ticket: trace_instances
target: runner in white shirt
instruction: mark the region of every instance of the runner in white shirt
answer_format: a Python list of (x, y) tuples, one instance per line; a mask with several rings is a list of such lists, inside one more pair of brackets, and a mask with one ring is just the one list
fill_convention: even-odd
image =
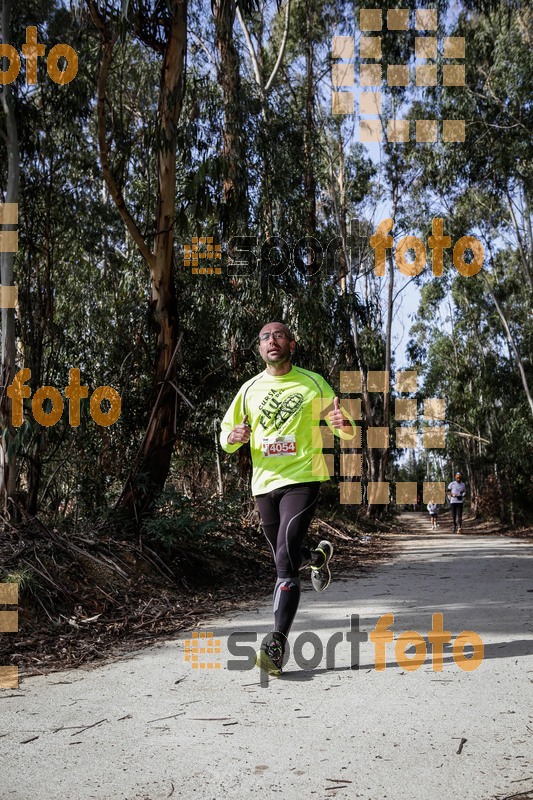
[(438, 519), (439, 505), (432, 501), (427, 504), (427, 510), (429, 514), (431, 523), (434, 530), (438, 525)]
[(453, 532), (462, 533), (462, 521), (463, 501), (466, 491), (466, 486), (462, 481), (462, 474), (458, 472), (455, 476), (455, 480), (448, 485), (447, 492), (452, 513), (453, 527)]

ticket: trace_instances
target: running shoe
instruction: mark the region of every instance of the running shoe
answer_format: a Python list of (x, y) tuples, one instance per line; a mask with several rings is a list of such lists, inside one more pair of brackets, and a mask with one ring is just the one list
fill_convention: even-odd
[(329, 541), (323, 540), (314, 551), (321, 558), (316, 565), (311, 564), (311, 580), (314, 590), (320, 592), (325, 591), (328, 587), (331, 581), (331, 573), (329, 567), (329, 562), (333, 554), (333, 546)]
[(280, 675), (282, 671), (284, 651), (282, 634), (278, 632), (273, 632), (268, 640), (262, 644), (260, 649), (257, 653), (256, 658), (256, 666), (266, 671), (271, 675)]
[(462, 527), (459, 527), (457, 532), (459, 533), (457, 534), (461, 534), (462, 532)]

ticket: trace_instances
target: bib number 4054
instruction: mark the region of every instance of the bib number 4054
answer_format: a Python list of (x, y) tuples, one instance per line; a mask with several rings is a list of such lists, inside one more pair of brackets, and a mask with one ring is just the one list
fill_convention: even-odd
[(277, 456), (296, 455), (296, 443), (294, 438), (284, 438), (278, 437), (278, 439), (273, 441), (269, 439), (263, 439), (263, 454), (266, 456)]

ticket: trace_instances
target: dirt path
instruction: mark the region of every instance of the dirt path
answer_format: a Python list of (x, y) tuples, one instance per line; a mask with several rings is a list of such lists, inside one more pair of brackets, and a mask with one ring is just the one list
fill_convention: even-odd
[[(412, 532), (396, 537), (402, 543), (399, 557), (369, 574), (338, 579), (323, 596), (306, 590), (290, 640), (294, 647), (305, 630), (319, 635), (303, 648), (303, 656), (316, 655), (316, 665), (305, 668), (292, 652), (283, 678), (261, 683), (257, 669), (228, 669), (228, 658), (246, 667), (246, 659), (228, 653), (228, 635), (255, 631), (261, 638), (271, 627), (270, 601), (257, 610), (208, 623), (221, 643), (221, 653), (198, 656), (222, 666), (195, 670), (185, 661), (183, 640), (177, 639), (95, 669), (65, 672), (25, 680), (19, 690), (0, 691), (0, 745), (3, 797), (14, 800), (158, 800), (169, 797), (205, 799), (263, 797), (363, 798), (367, 800), (480, 800), (533, 797), (532, 741), (533, 723), (533, 634), (531, 628), (533, 592), (533, 543), (507, 538), (431, 533), (425, 514), (404, 514)], [(462, 630), (476, 631), (484, 643), (484, 659), (476, 671), (466, 671), (457, 666), (451, 644), (445, 646), (442, 672), (433, 670), (429, 645), (425, 663), (414, 672), (396, 663), (395, 643), (401, 631), (416, 631), (426, 638), (434, 613), (442, 613), (453, 640)], [(346, 641), (352, 615), (358, 615), (361, 632), (370, 632), (384, 613), (394, 613), (394, 643), (386, 643), (386, 669), (376, 670), (374, 643), (366, 641), (357, 646)], [(319, 652), (336, 633), (335, 667), (326, 669), (326, 656)]]

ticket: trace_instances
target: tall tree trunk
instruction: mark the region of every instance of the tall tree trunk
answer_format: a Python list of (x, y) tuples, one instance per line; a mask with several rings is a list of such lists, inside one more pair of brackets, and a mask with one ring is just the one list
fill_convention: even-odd
[[(388, 429), (390, 434), (391, 408), (390, 374), (391, 374), (392, 328), (392, 324), (394, 313), (394, 285), (395, 267), (392, 249), (389, 249), (387, 256), (389, 271), (388, 295), (387, 300), (387, 315), (385, 333), (385, 362), (384, 369), (389, 378), (389, 385), (383, 395), (383, 416), (382, 425)], [(380, 451), (378, 481), (385, 481), (388, 466), (390, 459), (390, 446)], [(395, 181), (392, 194), (392, 219), (396, 219), (398, 200), (398, 183)]]
[(528, 240), (531, 233), (531, 219), (527, 203), (527, 196), (524, 189), (524, 200), (526, 208), (526, 213), (524, 221), (525, 225), (525, 231), (522, 231), (516, 216), (513, 200), (508, 190), (506, 192), (508, 208), (510, 217), (515, 233), (520, 257), (520, 261), (523, 271), (525, 277), (530, 290), (533, 290), (533, 275), (531, 259), (531, 249)]
[(483, 279), (489, 293), (494, 303), (498, 315), (502, 324), (508, 343), (510, 349), (514, 355), (524, 391), (529, 404), (532, 416), (533, 416), (533, 396), (530, 389), (524, 365), (504, 312), (495, 295), (488, 279), (483, 274)]
[(304, 141), (305, 174), (304, 179), (304, 188), (306, 224), (306, 235), (313, 238), (316, 234), (316, 181), (314, 167), (315, 139), (314, 126), (314, 48), (312, 38), (312, 23), (315, 13), (310, 9), (306, 16), (306, 42), (305, 47), (306, 69), (306, 91), (305, 114)]
[[(383, 413), (382, 426), (388, 429), (390, 435), (391, 406), (390, 385), (391, 361), (391, 342), (393, 313), (394, 265), (392, 251), (389, 251), (387, 260), (389, 268), (389, 277), (387, 307), (387, 316), (385, 334), (385, 360), (384, 371), (389, 378), (388, 385), (385, 390), (383, 396)], [(390, 458), (390, 447), (388, 446), (380, 451), (379, 458), (378, 481), (382, 482), (385, 481), (387, 469)]]
[(255, 81), (258, 89), (261, 105), (262, 124), (259, 139), (261, 155), (261, 184), (263, 229), (265, 239), (271, 238), (274, 232), (273, 203), (272, 191), (270, 181), (270, 161), (269, 156), (271, 145), (271, 141), (269, 137), (267, 96), (282, 63), (289, 32), (290, 8), (291, 0), (286, 0), (284, 31), (275, 65), (268, 79), (265, 82), (263, 56), (264, 5), (260, 10), (260, 29), (257, 53), (256, 53), (249, 30), (240, 8), (236, 4), (236, 15), (242, 29), (251, 59)]
[[(16, 489), (17, 471), (17, 457), (14, 446), (15, 432), (11, 424), (10, 403), (7, 397), (6, 389), (11, 383), (15, 374), (16, 343), (15, 338), (15, 316), (13, 308), (2, 308), (1, 313), (2, 328), (1, 351), (1, 376), (2, 392), (0, 402), (0, 425), (5, 434), (1, 437), (0, 452), (0, 502), (5, 510)], [(13, 95), (10, 84), (4, 84), (0, 89), (0, 98), (6, 122), (7, 174), (7, 188), (4, 202), (18, 204), (19, 194), (19, 147)], [(14, 253), (2, 252), (0, 256), (0, 274), (2, 286), (13, 286), (13, 271)], [(1, 44), (9, 44), (11, 37), (11, 18), (12, 0), (3, 0), (1, 22)]]
[(161, 71), (158, 110), (159, 132), (156, 232), (151, 252), (127, 208), (122, 191), (117, 184), (110, 165), (106, 131), (107, 79), (117, 33), (109, 30), (107, 24), (94, 0), (87, 0), (91, 16), (101, 35), (102, 47), (98, 85), (98, 128), (100, 156), (104, 178), (119, 212), (149, 268), (151, 285), (151, 322), (155, 332), (157, 351), (155, 363), (151, 414), (143, 440), (118, 504), (132, 516), (136, 517), (151, 506), (155, 494), (163, 488), (170, 468), (171, 457), (176, 437), (176, 423), (179, 395), (174, 387), (179, 346), (178, 337), (178, 313), (173, 276), (173, 253), (176, 183), (177, 128), (182, 107), (185, 85), (185, 64), (187, 44), (187, 0), (168, 0), (169, 18), (168, 37), (165, 43)]
[(218, 78), (222, 92), (224, 115), (223, 142), (225, 165), (223, 185), (224, 207), (222, 215), (223, 233), (224, 237), (246, 232), (248, 224), (248, 208), (246, 172), (246, 155), (243, 116), (241, 110), (241, 90), (239, 56), (233, 39), (233, 29), (236, 12), (235, 0), (218, 0), (214, 8), (216, 47), (219, 55)]
[[(49, 375), (43, 374), (43, 360), (45, 337), (50, 335), (54, 311), (54, 301), (52, 281), (53, 253), (54, 246), (52, 229), (53, 199), (53, 190), (55, 178), (55, 153), (48, 158), (47, 183), (44, 213), (44, 247), (37, 248), (30, 239), (25, 250), (25, 270), (35, 288), (35, 293), (30, 292), (28, 286), (20, 299), (24, 316), (27, 320), (28, 340), (29, 345), (26, 364), (31, 370), (30, 388), (33, 396), (41, 385), (47, 385), (50, 381)], [(28, 464), (26, 479), (28, 496), (27, 507), (28, 512), (33, 515), (37, 513), (42, 473), (43, 457), (48, 447), (48, 438), (42, 431), (36, 430), (27, 454)], [(37, 211), (33, 213), (42, 216), (42, 212)]]
[[(187, 40), (187, 0), (172, 0), (171, 34), (167, 42), (161, 73), (159, 104), (158, 194), (156, 224), (157, 233), (153, 245), (153, 262), (151, 270), (151, 319), (156, 335), (157, 351), (154, 374), (154, 407), (139, 454), (137, 475), (146, 476), (156, 491), (163, 489), (170, 467), (171, 457), (176, 437), (176, 416), (178, 405), (178, 397), (170, 382), (175, 381), (178, 322), (178, 310), (173, 275), (173, 258), (176, 176), (177, 127), (183, 100), (185, 85), (185, 64)], [(129, 511), (135, 499), (135, 492), (124, 495), (123, 504)], [(150, 498), (141, 499), (141, 509), (150, 504)]]

